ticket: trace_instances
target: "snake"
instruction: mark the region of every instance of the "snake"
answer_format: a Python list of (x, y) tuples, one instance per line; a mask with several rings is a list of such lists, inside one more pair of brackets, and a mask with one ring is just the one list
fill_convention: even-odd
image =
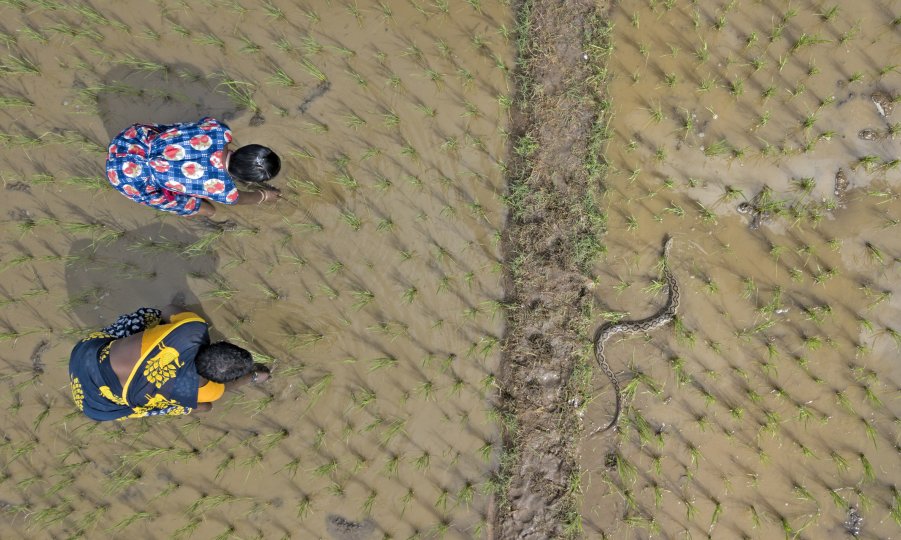
[(674, 239), (670, 236), (665, 242), (663, 252), (663, 271), (668, 290), (668, 299), (662, 308), (655, 314), (644, 319), (606, 323), (597, 329), (594, 338), (594, 353), (596, 361), (609, 379), (614, 389), (616, 401), (614, 415), (609, 425), (592, 433), (605, 432), (617, 425), (622, 409), (622, 392), (617, 378), (610, 366), (604, 354), (604, 345), (608, 339), (617, 334), (629, 334), (646, 333), (663, 326), (674, 320), (680, 300), (680, 292), (678, 284), (670, 269), (668, 261), (669, 252)]

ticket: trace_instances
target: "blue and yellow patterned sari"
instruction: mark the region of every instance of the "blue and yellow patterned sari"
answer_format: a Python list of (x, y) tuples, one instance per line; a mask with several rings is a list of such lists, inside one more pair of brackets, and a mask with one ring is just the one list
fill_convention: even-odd
[[(185, 312), (172, 316), (169, 324), (160, 324), (160, 310), (143, 308), (135, 313), (121, 317), (115, 324), (91, 334), (78, 343), (71, 354), (69, 368), (72, 393), (76, 406), (92, 419), (102, 421), (160, 415), (181, 415), (190, 413), (197, 405), (199, 376), (195, 368), (194, 359), (200, 347), (209, 344), (208, 326), (205, 321), (194, 313)], [(143, 330), (140, 359), (135, 365), (125, 383), (121, 384), (109, 361), (109, 352), (113, 341)]]

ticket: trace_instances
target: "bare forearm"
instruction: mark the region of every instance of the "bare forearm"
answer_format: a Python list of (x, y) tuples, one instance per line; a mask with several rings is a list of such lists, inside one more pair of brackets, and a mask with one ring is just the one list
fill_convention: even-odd
[(252, 381), (253, 376), (253, 372), (232, 381), (225, 383), (224, 382), (226, 390), (233, 390), (241, 387)]
[(239, 192), (238, 198), (235, 204), (240, 205), (256, 205), (261, 203), (265, 199), (265, 195), (264, 191), (260, 190), (258, 191), (252, 191), (248, 192), (244, 191)]
[(228, 383), (225, 383), (226, 390), (230, 390), (238, 388), (250, 382), (264, 382), (270, 378), (270, 372), (269, 368), (262, 364), (256, 363), (252, 371), (248, 374)]
[(210, 411), (212, 408), (212, 404), (207, 402), (203, 402), (205, 403), (198, 403), (196, 407), (192, 411), (195, 412), (201, 413)]

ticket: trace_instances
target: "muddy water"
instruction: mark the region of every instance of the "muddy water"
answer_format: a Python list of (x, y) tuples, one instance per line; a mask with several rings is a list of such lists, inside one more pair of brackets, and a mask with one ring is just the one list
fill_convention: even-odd
[[(4, 494), (0, 503), (10, 511), (0, 537), (131, 534), (149, 538), (188, 537), (336, 538), (429, 535), (464, 538), (483, 535), (488, 500), (478, 488), (495, 466), (497, 431), (490, 413), (503, 317), (490, 302), (502, 298), (495, 234), (504, 217), (498, 201), (507, 119), (497, 97), (509, 94), (504, 66), (511, 64), (511, 48), (499, 30), (510, 27), (508, 9), (499, 2), (421, 4), (415, 2), (298, 4), (286, 2), (160, 2), (152, 9), (132, 0), (102, 11), (26, 4), (1, 10), (8, 54), (30, 59), (41, 73), (6, 74), (0, 81), (5, 96), (30, 100), (32, 107), (4, 107), (1, 131), (13, 137), (1, 149), (4, 184), (3, 319), (9, 347), (2, 353)], [(227, 396), (206, 416), (98, 426), (73, 412), (64, 365), (76, 335), (141, 305), (164, 304), (178, 291), (213, 323), (213, 334), (247, 346), (274, 365), (272, 383)], [(218, 217), (234, 220), (238, 229), (222, 233), (136, 206), (92, 178), (103, 178), (103, 149), (109, 137), (133, 121), (190, 121), (208, 113), (229, 121), (238, 143), (271, 144), (283, 157), (283, 171), (277, 182), (286, 199), (273, 208), (221, 208)], [(234, 103), (220, 83), (227, 78), (256, 105)], [(182, 251), (213, 234), (212, 250), (189, 258)]]
[[(616, 113), (608, 153), (612, 171), (607, 180), (609, 217), (606, 259), (597, 266), (597, 312), (627, 312), (626, 319), (652, 315), (665, 301), (665, 292), (654, 289), (664, 234), (676, 238), (670, 261), (681, 287), (680, 330), (670, 326), (649, 336), (610, 341), (605, 352), (624, 385), (634, 387), (618, 433), (585, 438), (581, 444), (583, 526), (589, 538), (699, 537), (728, 538), (829, 538), (845, 536), (851, 514), (861, 515), (860, 537), (891, 538), (899, 536), (894, 472), (900, 467), (897, 449), (898, 340), (891, 338), (899, 322), (898, 265), (899, 174), (892, 162), (901, 149), (887, 131), (900, 120), (897, 112), (881, 115), (871, 96), (901, 92), (901, 77), (890, 63), (900, 45), (894, 10), (883, 2), (859, 2), (830, 14), (826, 5), (732, 2), (632, 3), (620, 3), (610, 15), (616, 30), (610, 96)], [(790, 210), (749, 229), (750, 216), (736, 211), (766, 187)], [(585, 411), (586, 433), (608, 422), (614, 408), (609, 385), (598, 370), (593, 401)], [(849, 183), (836, 191), (836, 175), (840, 169)]]

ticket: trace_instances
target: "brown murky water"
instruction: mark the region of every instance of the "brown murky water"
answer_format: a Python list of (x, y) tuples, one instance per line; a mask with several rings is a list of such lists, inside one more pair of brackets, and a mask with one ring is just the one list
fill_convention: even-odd
[[(654, 284), (664, 234), (676, 238), (670, 261), (683, 291), (679, 314), (683, 327), (609, 343), (605, 354), (625, 385), (634, 391), (620, 422), (621, 432), (584, 439), (580, 448), (583, 527), (588, 538), (743, 538), (843, 538), (851, 513), (863, 516), (860, 538), (898, 538), (901, 501), (897, 493), (899, 388), (898, 298), (901, 203), (898, 196), (899, 113), (887, 111), (879, 93), (894, 97), (901, 92), (901, 76), (893, 64), (900, 47), (897, 3), (881, 2), (831, 3), (689, 2), (621, 2), (613, 10), (615, 53), (611, 65), (610, 97), (615, 113), (609, 150), (607, 256), (597, 267), (598, 312), (627, 312), (626, 319), (650, 316), (666, 299)], [(608, 422), (613, 410), (610, 388), (599, 371), (595, 374), (596, 398), (585, 411), (586, 433)], [(753, 214), (739, 214), (739, 203), (762, 204), (756, 197), (765, 187), (784, 215), (764, 219), (757, 230), (748, 228)]]
[[(502, 297), (495, 233), (504, 223), (500, 202), (507, 116), (498, 99), (511, 93), (505, 80), (513, 49), (503, 36), (510, 25), (508, 8), (499, 2), (366, 2), (298, 3), (275, 0), (103, 4), (36, 2), (6, 2), (2, 8), (3, 92), (2, 129), (4, 244), (1, 255), (5, 351), (2, 355), (2, 506), (8, 513), (0, 530), (1, 537), (113, 536), (223, 538), (407, 538), (417, 534), (463, 538), (483, 536), (488, 502), (479, 487), (493, 469), (498, 437), (491, 411), (503, 316), (492, 303)], [(272, 383), (227, 396), (206, 416), (98, 426), (72, 411), (65, 366), (76, 336), (140, 305), (163, 305), (178, 291), (210, 319), (217, 335), (244, 344), (274, 364)], [(237, 221), (237, 230), (220, 233), (133, 205), (103, 182), (103, 150), (109, 137), (133, 121), (190, 121), (210, 112), (229, 122), (239, 143), (271, 144), (285, 159), (278, 181), (286, 198), (273, 209), (220, 208), (218, 217)], [(209, 241), (212, 249), (187, 257), (184, 248)], [(225, 81), (231, 81), (243, 110), (228, 95)]]

